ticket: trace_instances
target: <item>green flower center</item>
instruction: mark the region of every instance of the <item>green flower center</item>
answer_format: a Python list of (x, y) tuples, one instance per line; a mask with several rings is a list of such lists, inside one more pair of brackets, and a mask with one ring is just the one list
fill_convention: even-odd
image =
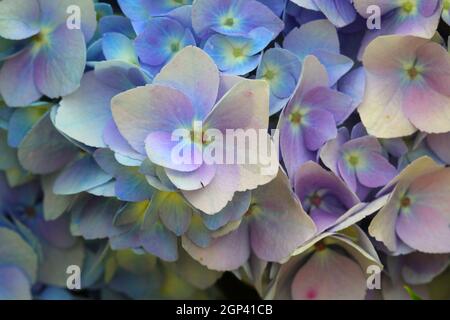
[(267, 70), (263, 77), (268, 80), (270, 81), (270, 80), (274, 79), (274, 78), (276, 75), (277, 74), (273, 71), (269, 69), (270, 70)]
[(233, 18), (229, 17), (225, 19), (223, 23), (225, 26), (230, 27), (234, 26), (235, 22)]
[(40, 47), (45, 45), (49, 43), (49, 33), (51, 32), (44, 29), (42, 29), (39, 33), (32, 37), (32, 40), (36, 46)]
[(178, 42), (173, 42), (172, 44), (171, 42), (170, 49), (173, 52), (171, 53), (175, 53), (179, 51), (180, 49), (180, 43)]
[(412, 1), (408, 0), (409, 1), (405, 1), (402, 5), (402, 9), (404, 12), (409, 14), (415, 9), (415, 5)]
[(243, 48), (233, 48), (233, 56), (236, 58), (242, 57), (244, 56), (244, 52)]
[(300, 112), (296, 111), (294, 112), (293, 112), (289, 115), (289, 119), (291, 123), (298, 124), (300, 124), (302, 120), (302, 116)]
[(450, 10), (450, 0), (445, 0), (444, 3), (443, 7), (444, 9), (445, 10)]
[(348, 162), (351, 166), (356, 167), (359, 163), (359, 157), (355, 155), (350, 155), (348, 158)]

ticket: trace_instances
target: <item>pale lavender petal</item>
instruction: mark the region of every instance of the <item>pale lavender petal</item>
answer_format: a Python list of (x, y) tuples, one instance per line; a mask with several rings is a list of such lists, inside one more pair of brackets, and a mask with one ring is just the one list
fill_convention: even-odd
[(0, 300), (32, 300), (31, 289), (31, 284), (29, 280), (25, 274), (18, 268), (13, 266), (0, 266)]
[(64, 97), (61, 102), (56, 114), (55, 123), (56, 127), (70, 137), (87, 145), (100, 148), (105, 146), (103, 139), (103, 131), (107, 124), (112, 118), (110, 106), (110, 101), (119, 91), (104, 84), (96, 78), (95, 73), (92, 71), (85, 74), (82, 79), (80, 88), (72, 94)]
[(229, 271), (237, 269), (243, 265), (250, 258), (250, 247), (249, 232), (247, 224), (243, 223), (237, 230), (233, 231), (222, 237), (214, 239), (210, 245), (206, 248), (201, 248), (192, 243), (190, 240), (185, 237), (182, 238), (182, 244), (184, 249), (196, 260), (210, 269), (221, 271)]
[(193, 171), (189, 172), (184, 172), (168, 169), (166, 169), (166, 173), (169, 179), (174, 185), (180, 189), (185, 190), (197, 190), (205, 187), (211, 182), (215, 175), (216, 169), (216, 165), (212, 164), (203, 163), (199, 168)]
[(185, 94), (190, 100), (194, 108), (198, 120), (202, 120), (211, 110), (216, 100), (219, 86), (219, 72), (214, 62), (205, 52), (198, 48), (188, 46), (179, 52), (161, 71), (155, 78), (153, 83), (158, 84), (167, 85), (177, 89)]
[(188, 191), (182, 190), (183, 194), (190, 203), (196, 208), (207, 214), (215, 214), (224, 208), (228, 202), (232, 200), (233, 196), (238, 189), (239, 183), (239, 169), (238, 165), (227, 165), (217, 165), (216, 173), (212, 181), (206, 186), (198, 190)]
[(5, 102), (10, 106), (26, 106), (39, 99), (42, 95), (42, 94), (37, 87), (34, 80), (34, 57), (32, 49), (26, 49), (13, 58), (6, 61), (0, 69), (0, 92)]
[(448, 195), (450, 183), (450, 170), (443, 169), (436, 172), (429, 174), (420, 177), (411, 184), (406, 195), (411, 198), (411, 203), (410, 207), (404, 210), (399, 214), (396, 230), (399, 237), (409, 246), (422, 252), (431, 253), (450, 253), (450, 199)]
[(79, 86), (84, 71), (86, 60), (86, 47), (83, 34), (80, 30), (71, 30), (64, 24), (48, 35), (48, 40), (49, 44), (42, 47), (36, 57), (34, 69), (34, 76), (37, 86), (42, 93), (52, 98), (55, 98), (69, 94), (75, 91)]
[(450, 262), (450, 256), (447, 254), (426, 254), (418, 252), (414, 252), (400, 258), (402, 263), (402, 276), (405, 281), (409, 284), (417, 285), (422, 284), (426, 284), (430, 282), (437, 276), (442, 273), (446, 269)]
[(176, 129), (191, 128), (194, 115), (194, 110), (192, 105), (187, 96), (175, 89), (169, 87), (158, 85), (149, 85), (124, 92), (114, 97), (111, 102), (113, 117), (120, 132), (132, 147), (141, 154), (145, 154), (145, 140), (149, 133), (157, 131), (165, 132), (170, 134)]
[(316, 230), (313, 222), (307, 215), (291, 190), (290, 184), (286, 175), (280, 170), (277, 177), (269, 183), (256, 189), (252, 194), (252, 200), (256, 203), (250, 208), (249, 218), (251, 246), (256, 255), (261, 259), (267, 261), (280, 261), (288, 257), (294, 250), (300, 246), (315, 234)]
[(149, 134), (145, 140), (145, 146), (147, 153), (147, 155), (152, 162), (166, 168), (178, 171), (187, 172), (191, 172), (199, 168), (203, 162), (201, 150), (197, 145), (193, 143), (187, 138), (182, 138), (180, 142), (176, 139), (173, 139), (172, 133), (157, 131)]

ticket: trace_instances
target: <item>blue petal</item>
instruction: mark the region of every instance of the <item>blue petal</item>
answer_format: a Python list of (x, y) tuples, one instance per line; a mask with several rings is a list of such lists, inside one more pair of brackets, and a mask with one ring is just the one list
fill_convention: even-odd
[(138, 64), (138, 59), (132, 41), (124, 35), (114, 32), (104, 33), (102, 42), (103, 54), (107, 60), (119, 60), (127, 62), (133, 64)]
[(233, 38), (217, 34), (210, 37), (205, 44), (204, 49), (216, 63), (220, 71), (227, 74), (238, 75), (244, 75), (254, 70), (258, 65), (262, 55), (254, 55), (256, 52), (255, 48), (259, 48), (259, 46), (255, 45), (253, 40), (245, 38), (234, 37)]
[(34, 0), (4, 0), (0, 2), (0, 36), (8, 39), (19, 40), (31, 37), (40, 31), (39, 21), (40, 15), (40, 10), (38, 1)]
[(34, 173), (41, 174), (47, 174), (60, 169), (73, 159), (78, 152), (78, 149), (68, 141), (56, 130), (50, 118), (49, 114), (48, 114), (38, 121), (24, 138), (19, 146), (18, 153), (18, 157), (20, 162), (24, 168)]
[(66, 195), (75, 194), (102, 185), (112, 179), (112, 176), (102, 170), (91, 156), (86, 156), (76, 161), (64, 169), (59, 175), (54, 184), (53, 191), (56, 194)]
[(23, 272), (18, 268), (10, 266), (0, 266), (0, 300), (31, 300), (31, 285), (29, 281)]
[(44, 115), (47, 110), (46, 108), (41, 108), (37, 107), (35, 108), (29, 108), (17, 109), (13, 114), (10, 119), (8, 133), (8, 144), (13, 147), (17, 148), (23, 139), (36, 122)]

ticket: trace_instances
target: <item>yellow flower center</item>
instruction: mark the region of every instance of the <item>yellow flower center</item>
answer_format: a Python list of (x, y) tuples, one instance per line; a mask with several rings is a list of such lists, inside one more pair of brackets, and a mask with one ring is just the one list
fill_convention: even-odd
[(409, 14), (415, 9), (415, 3), (414, 5), (413, 1), (407, 0), (409, 1), (405, 1), (402, 5), (402, 7), (403, 11)]
[(244, 56), (244, 52), (243, 48), (233, 48), (233, 56), (236, 58), (242, 57)]
[(449, 10), (450, 8), (450, 0), (445, 0), (444, 3), (443, 7), (445, 11), (446, 10)]
[(355, 155), (351, 155), (348, 157), (348, 161), (351, 166), (356, 167), (359, 163), (359, 157)]

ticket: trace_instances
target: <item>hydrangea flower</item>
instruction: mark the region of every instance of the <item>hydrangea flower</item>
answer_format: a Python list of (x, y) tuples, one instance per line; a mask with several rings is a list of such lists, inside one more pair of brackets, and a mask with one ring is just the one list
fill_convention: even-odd
[(260, 259), (267, 261), (280, 261), (286, 258), (298, 247), (315, 234), (316, 229), (312, 221), (303, 210), (300, 203), (292, 192), (287, 176), (280, 170), (277, 177), (269, 183), (251, 192), (251, 197), (247, 197), (245, 205), (239, 207), (238, 212), (234, 206), (227, 210), (233, 217), (236, 226), (232, 227), (232, 231), (223, 236), (218, 236), (214, 238), (211, 244), (204, 248), (197, 246), (184, 236), (183, 240), (183, 246), (188, 253), (198, 261), (210, 269), (223, 271), (237, 269), (246, 263), (252, 253)]
[(265, 52), (256, 73), (256, 78), (266, 80), (270, 86), (270, 107), (269, 112), (271, 116), (281, 110), (287, 103), (295, 89), (300, 76), (301, 64), (297, 57), (287, 50), (279, 48), (273, 48), (266, 51)]
[(172, 14), (184, 14), (186, 9), (190, 12), (189, 8), (193, 1), (194, 0), (118, 0), (118, 4), (126, 16), (130, 19), (137, 34), (140, 34), (144, 29), (148, 21), (153, 17), (157, 17), (166, 16)]
[[(45, 221), (42, 204), (39, 201), (39, 185), (36, 181), (14, 188), (10, 188), (3, 176), (4, 175), (0, 175), (0, 189), (2, 196), (0, 201), (3, 205), (0, 209), (0, 225), (19, 232), (23, 238), (33, 249), (37, 257), (36, 274), (34, 278), (30, 278), (31, 283), (38, 282), (41, 284), (46, 284), (60, 286), (66, 286), (66, 264), (72, 264), (82, 266), (84, 257), (84, 245), (80, 240), (72, 236), (69, 230), (69, 225), (70, 219), (68, 215), (58, 218), (54, 218), (50, 221)], [(30, 254), (18, 253), (23, 254), (22, 261), (26, 263), (33, 262), (26, 257)], [(21, 242), (15, 239), (15, 243)]]
[(411, 248), (423, 253), (450, 253), (450, 231), (448, 227), (450, 219), (448, 208), (449, 204), (447, 189), (449, 185), (450, 171), (446, 168), (436, 164), (433, 160), (427, 157), (422, 157), (408, 166), (394, 179), (386, 186), (385, 190), (393, 189), (389, 202), (374, 218), (369, 228), (370, 234), (385, 245), (389, 251), (396, 252), (406, 245)]
[(338, 35), (335, 27), (328, 20), (317, 20), (305, 24), (292, 30), (285, 38), (283, 42), (283, 47), (293, 53), (304, 63), (305, 58), (309, 55), (313, 55), (317, 57), (321, 63), (326, 67), (329, 77), (329, 85), (332, 86), (345, 74), (353, 67), (353, 61), (340, 53), (340, 47)]
[(376, 5), (381, 11), (381, 28), (378, 29), (368, 30), (361, 46), (360, 51), (360, 58), (364, 54), (364, 50), (371, 41), (380, 36), (387, 35), (409, 35), (424, 38), (431, 39), (434, 35), (440, 20), (442, 8), (442, 0), (400, 0), (396, 1), (370, 0), (354, 0), (354, 4), (356, 9), (360, 15), (366, 18), (373, 15), (373, 11), (367, 9), (369, 6)]
[(430, 285), (432, 282), (439, 281), (439, 275), (443, 273), (449, 264), (449, 254), (429, 254), (416, 252), (406, 254), (397, 256), (386, 256), (386, 263), (387, 271), (382, 278), (381, 286), (382, 290), (381, 292), (384, 299), (391, 300), (409, 300), (411, 297), (405, 287), (410, 289), (422, 299), (430, 299), (431, 294)]
[(292, 98), (282, 112), (280, 118), (278, 126), (280, 130), (280, 151), (290, 179), (294, 179), (296, 171), (300, 165), (310, 160), (316, 160), (317, 152), (327, 141), (336, 137), (337, 131), (337, 124), (342, 123), (349, 115), (352, 111), (352, 102), (351, 98), (328, 87), (329, 82), (327, 73), (325, 67), (313, 56), (307, 56), (303, 64), (301, 77), (295, 92)]
[(334, 173), (341, 177), (352, 191), (357, 193), (363, 201), (372, 188), (382, 187), (396, 176), (397, 172), (395, 167), (388, 161), (383, 154), (383, 148), (376, 138), (366, 135), (359, 137), (353, 137), (351, 140), (347, 128), (341, 128), (338, 133), (337, 138), (330, 141), (321, 149), (320, 154), (321, 159), (327, 167), (331, 169)]
[(294, 189), (303, 206), (315, 223), (319, 233), (334, 225), (341, 216), (360, 202), (358, 198), (346, 185), (346, 184), (331, 172), (327, 171), (317, 164), (311, 161), (304, 164), (299, 168), (295, 176)]
[[(96, 19), (94, 6), (92, 0), (65, 0), (56, 4), (51, 0), (21, 0), (17, 1), (5, 0), (0, 3), (0, 37), (17, 41), (27, 40), (23, 49), (5, 61), (0, 71), (0, 91), (6, 103), (11, 106), (25, 106), (37, 100), (44, 95), (53, 99), (73, 92), (78, 86), (83, 73), (86, 62), (86, 44), (94, 34), (96, 26)], [(66, 12), (70, 5), (77, 5), (81, 10), (81, 29), (68, 28), (66, 20), (70, 17)]]
[(144, 30), (136, 39), (135, 43), (137, 55), (139, 56), (141, 62), (149, 66), (156, 73), (177, 53), (183, 48), (190, 45), (195, 45), (196, 43), (195, 39), (189, 28), (184, 27), (183, 25), (174, 19), (167, 17), (158, 17), (150, 20), (147, 24)]
[[(192, 9), (192, 25), (197, 36), (207, 41), (202, 48), (212, 57), (218, 66), (220, 71), (231, 74), (242, 75), (254, 70), (258, 65), (261, 57), (258, 53), (262, 51), (283, 29), (283, 22), (267, 7), (261, 3), (255, 0), (233, 0), (229, 1), (219, 0), (199, 0), (194, 2)], [(253, 13), (258, 11), (258, 15)]]
[(300, 248), (292, 258), (279, 269), (272, 291), (268, 293), (268, 297), (272, 296), (276, 299), (312, 300), (362, 300), (366, 297), (367, 291), (366, 271), (369, 266), (373, 265), (381, 267), (381, 263), (375, 250), (367, 237), (362, 230), (355, 226), (337, 233), (324, 234), (316, 237)]
[[(171, 137), (175, 129), (185, 129), (193, 133), (194, 122), (202, 121), (202, 128), (213, 128), (225, 133), (225, 129), (249, 129), (253, 130), (268, 129), (269, 93), (268, 86), (264, 81), (236, 79), (228, 92), (218, 97), (220, 78), (216, 65), (203, 51), (194, 47), (186, 47), (167, 64), (155, 78), (152, 85), (130, 90), (114, 97), (112, 101), (112, 112), (114, 120), (120, 132), (132, 148), (140, 154), (147, 157), (154, 163), (165, 168), (165, 172), (172, 183), (179, 188), (188, 201), (195, 207), (206, 213), (213, 214), (223, 209), (237, 191), (252, 189), (271, 180), (274, 176), (261, 174), (261, 166), (255, 164), (251, 170), (242, 165), (228, 165), (208, 164), (202, 161), (194, 161), (194, 154), (203, 159), (202, 149), (207, 138), (192, 135), (183, 140), (182, 150), (190, 157), (189, 163), (179, 163), (173, 159), (173, 150), (179, 142), (173, 141)], [(241, 108), (244, 104), (246, 109)]]
[(336, 27), (340, 28), (348, 25), (353, 22), (357, 18), (357, 14), (351, 0), (289, 0), (301, 7), (311, 10), (315, 11), (319, 11), (324, 14), (329, 21), (333, 23)]
[(446, 50), (436, 43), (420, 38), (408, 36), (386, 36), (377, 38), (367, 48), (363, 59), (363, 63), (366, 70), (366, 90), (364, 100), (358, 109), (361, 119), (369, 134), (382, 138), (392, 138), (410, 135), (418, 130), (430, 133), (444, 133), (450, 131), (449, 89), (444, 84), (448, 83), (450, 74), (450, 58)]
[[(448, 38), (449, 0), (118, 0), (118, 5), (94, 0), (0, 0), (0, 243), (0, 299), (225, 299), (231, 294), (222, 286), (226, 278), (216, 283), (225, 271), (231, 271), (242, 282), (253, 287), (259, 296), (266, 299), (449, 299), (450, 274), (450, 204), (448, 200), (450, 181), (450, 108)], [(72, 293), (67, 287), (67, 265), (80, 266), (82, 292)], [(380, 281), (382, 290), (367, 290), (369, 281)], [(381, 20), (381, 29), (372, 30), (370, 19)]]
[[(262, 36), (270, 41), (275, 38), (283, 28), (283, 22), (266, 6), (255, 0), (249, 0), (245, 1), (239, 0), (198, 0), (193, 4), (192, 11), (192, 21), (193, 27), (198, 36), (204, 39), (213, 34), (218, 33), (223, 35), (252, 38), (256, 40), (255, 36)], [(258, 12), (258, 14), (253, 13)]]

